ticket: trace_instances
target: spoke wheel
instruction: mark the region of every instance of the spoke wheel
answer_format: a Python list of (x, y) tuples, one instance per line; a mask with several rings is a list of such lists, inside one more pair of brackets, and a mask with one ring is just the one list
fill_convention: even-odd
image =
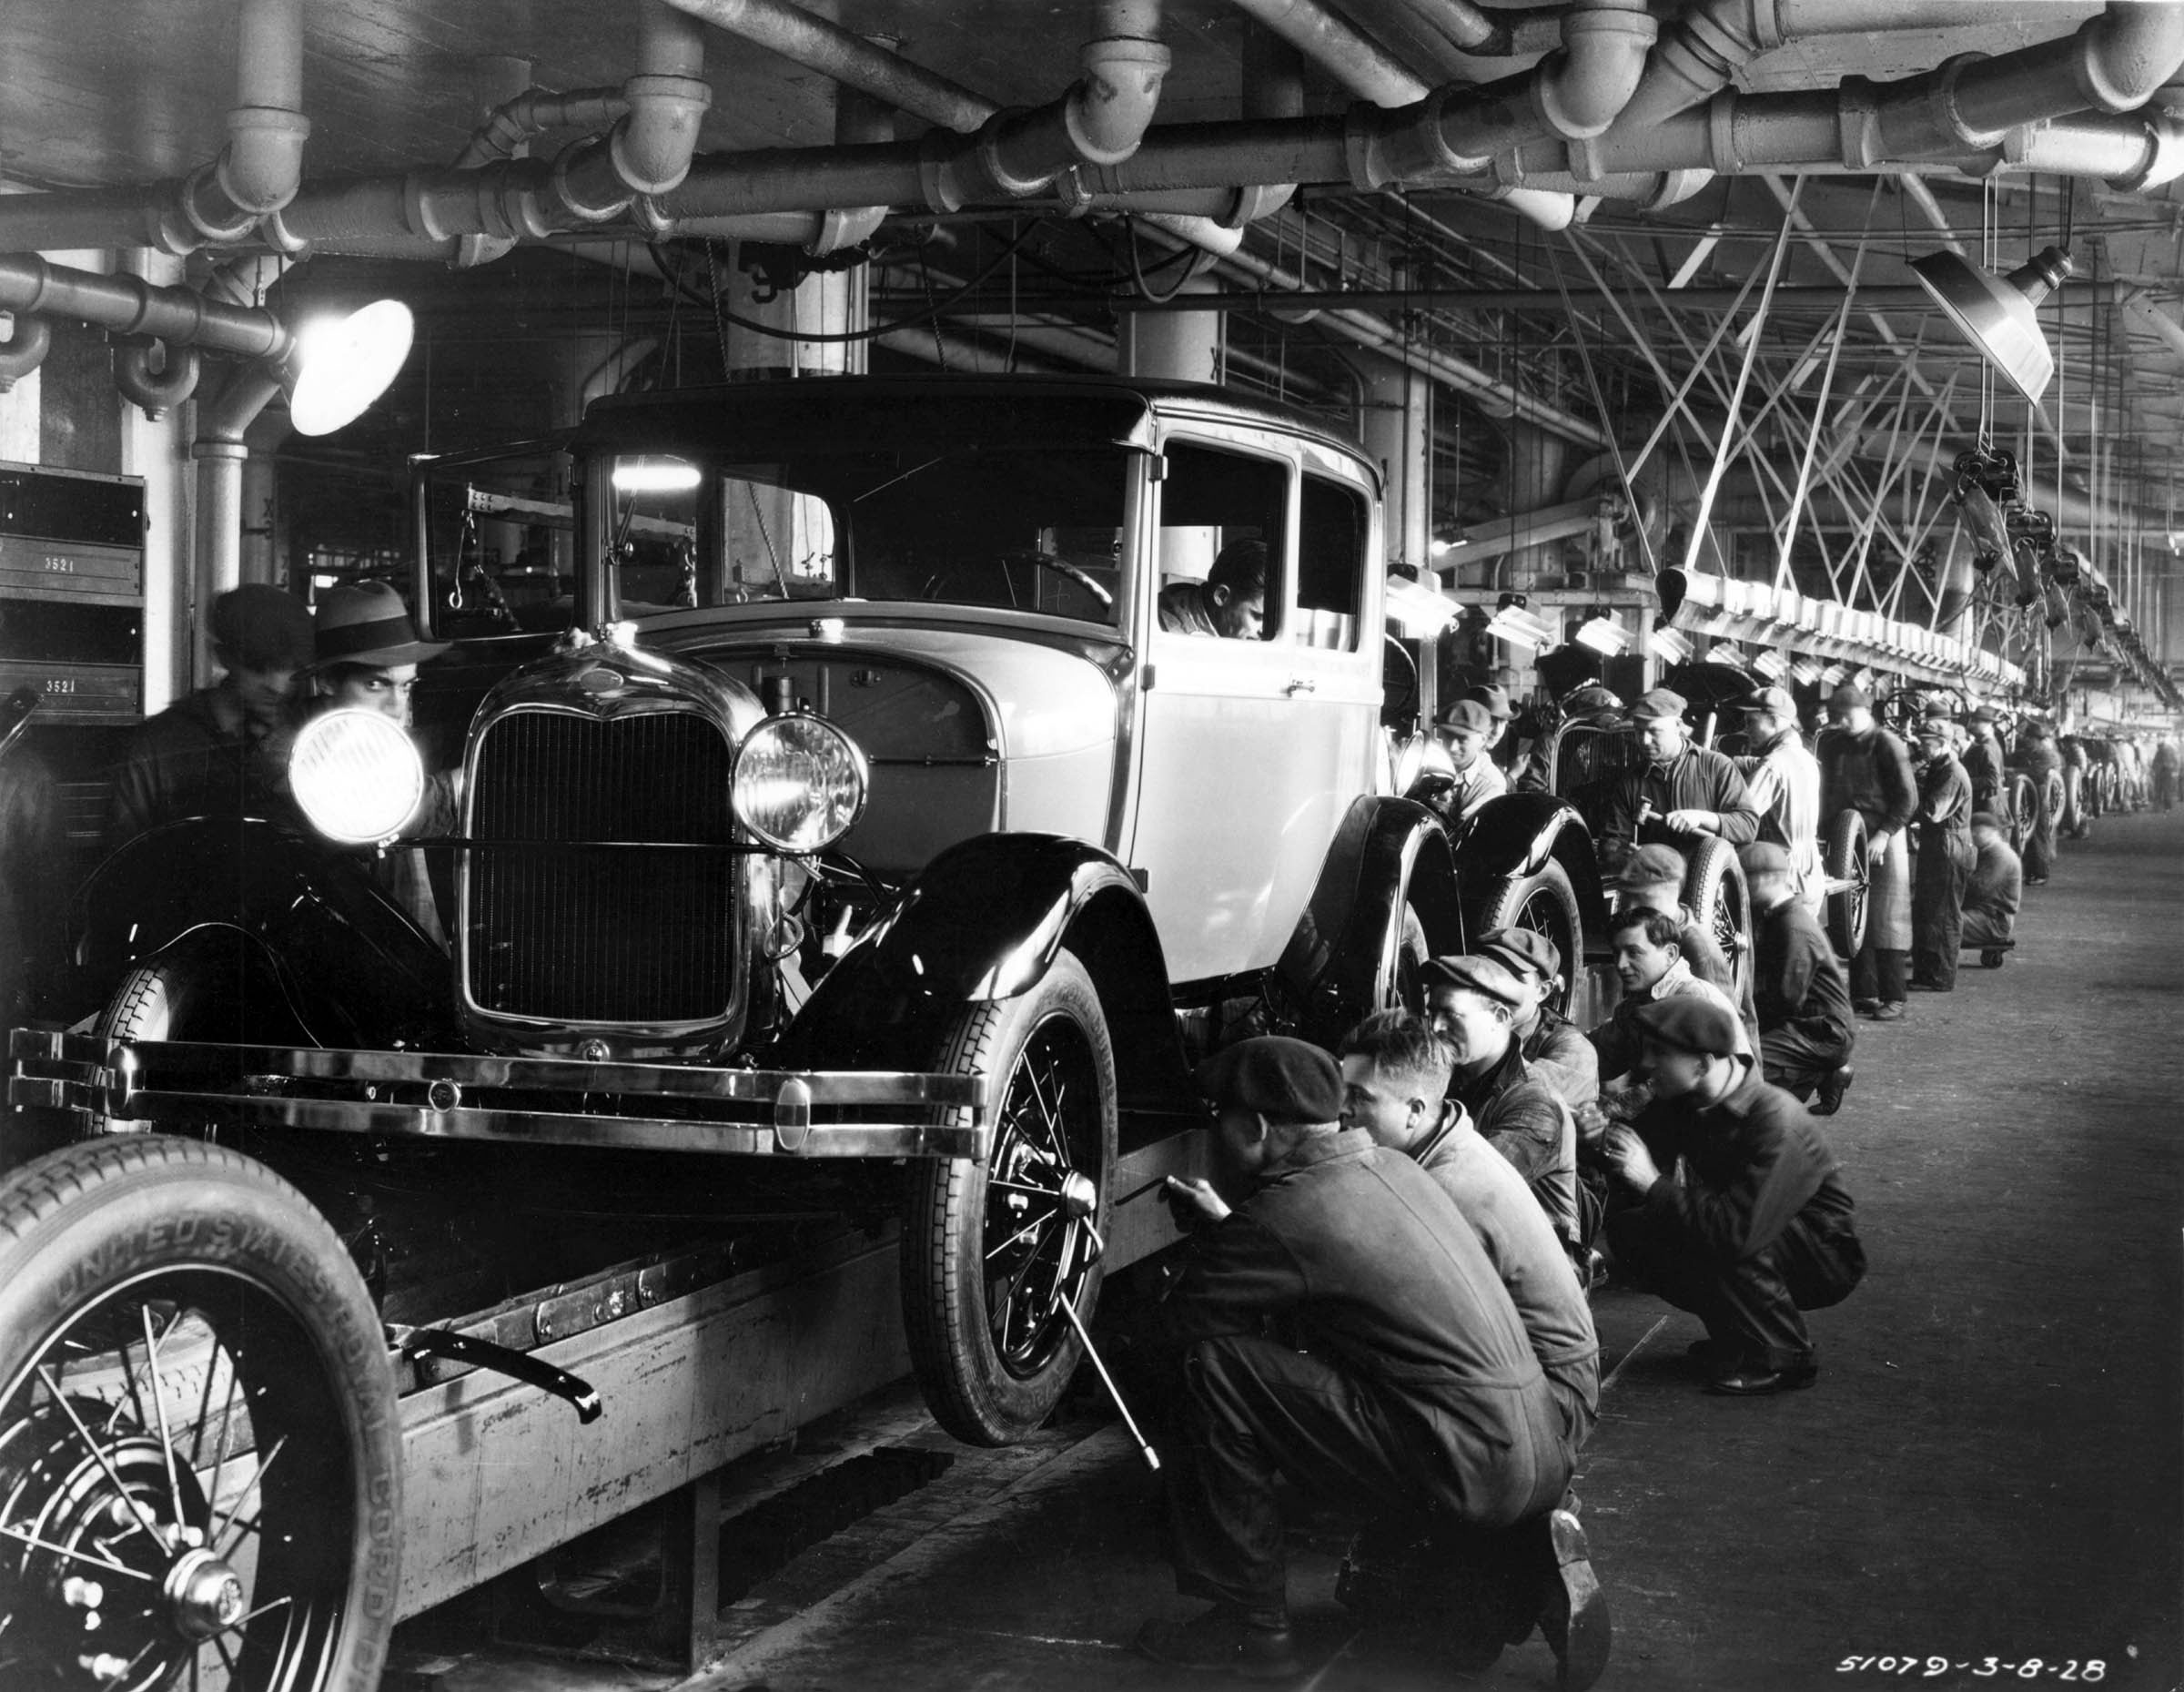
[(1037, 986), (1016, 998), (966, 1008), (944, 1045), (939, 1069), (987, 1075), (995, 1110), (991, 1150), (985, 1162), (926, 1160), (914, 1172), (904, 1235), (903, 1295), (913, 1360), (937, 1421), (967, 1444), (1006, 1444), (1034, 1432), (1057, 1404), (1083, 1349), (1063, 1303), (1089, 1322), (1101, 1275), (1093, 1231), (1104, 1238), (1111, 1210), (1117, 1128), (1113, 1057), (1096, 988), (1077, 959), (1065, 950)]
[(332, 1233), (294, 1191), (260, 1166), (218, 1147), (150, 1137), (81, 1143), (24, 1166), (0, 1190), (0, 1685), (121, 1692), (300, 1692), (374, 1683), (392, 1620), (399, 1530), (399, 1446), (391, 1380), (372, 1306)]
[(1729, 997), (1740, 1006), (1750, 1003), (1754, 963), (1752, 945), (1749, 897), (1742, 866), (1734, 847), (1717, 836), (1705, 838), (1692, 854), (1684, 889), (1684, 901), (1719, 948), (1730, 969)]
[(1862, 813), (1847, 808), (1838, 814), (1831, 826), (1825, 852), (1824, 872), (1830, 884), (1841, 884), (1841, 890), (1827, 895), (1825, 905), (1827, 931), (1835, 948), (1846, 963), (1856, 957), (1866, 935), (1870, 888), (1867, 831)]
[(1521, 928), (1542, 935), (1554, 945), (1562, 962), (1556, 984), (1546, 1001), (1549, 1008), (1565, 1017), (1570, 1011), (1577, 972), (1582, 968), (1583, 941), (1582, 919), (1574, 890), (1562, 864), (1551, 860), (1536, 875), (1515, 878), (1498, 888), (1482, 911), (1477, 927), (1480, 938), (1506, 928)]

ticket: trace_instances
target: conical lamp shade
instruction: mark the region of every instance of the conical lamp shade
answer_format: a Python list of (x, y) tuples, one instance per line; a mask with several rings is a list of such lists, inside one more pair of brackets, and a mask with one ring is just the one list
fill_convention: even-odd
[(412, 344), (414, 327), (410, 311), (398, 301), (379, 300), (362, 308), (339, 321), (309, 327), (298, 335), (297, 375), (289, 398), (290, 420), (298, 432), (310, 437), (330, 433), (355, 420), (384, 392), (399, 372)]
[(1911, 261), (1916, 279), (1969, 343), (2028, 400), (2037, 402), (2053, 377), (2053, 358), (2037, 324), (2036, 307), (2073, 268), (2061, 248), (2050, 247), (2005, 278), (1997, 279), (1954, 253), (1936, 253)]

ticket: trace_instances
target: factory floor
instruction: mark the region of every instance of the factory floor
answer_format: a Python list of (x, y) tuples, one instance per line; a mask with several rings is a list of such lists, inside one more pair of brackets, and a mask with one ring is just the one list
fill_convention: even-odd
[[(1684, 1354), (1696, 1321), (1612, 1286), (1595, 1302), (1608, 1385), (1576, 1487), (1614, 1620), (1607, 1692), (2071, 1682), (2172, 1692), (2183, 1683), (2184, 1206), (2184, 814), (2104, 817), (2089, 840), (2067, 844), (2052, 884), (2027, 890), (2017, 949), (1999, 971), (1967, 968), (1951, 996), (1916, 994), (1903, 1023), (1861, 1026), (1855, 1087), (1827, 1130), (1854, 1194), (1872, 1269), (1847, 1303), (1813, 1317), (1823, 1372), (1815, 1390), (1751, 1402), (1704, 1396)], [(1164, 1689), (1220, 1683), (1158, 1668), (1127, 1649), (1143, 1617), (1188, 1614), (1156, 1546), (1151, 1479), (1119, 1425), (1086, 1405), (1026, 1448), (970, 1454), (934, 1431), (905, 1388), (854, 1407), (801, 1447), (812, 1480), (728, 1526), (718, 1655), (690, 1685), (712, 1692), (957, 1692), (966, 1687)], [(1340, 1535), (1300, 1530), (1293, 1539), (1291, 1598), (1314, 1663), (1313, 1692), (1554, 1687), (1556, 1665), (1538, 1636), (1474, 1675), (1357, 1628), (1332, 1600)], [(387, 1684), (395, 1692), (592, 1692), (676, 1685), (683, 1674), (553, 1657), (488, 1642), (490, 1605), (475, 1597), (404, 1626)]]

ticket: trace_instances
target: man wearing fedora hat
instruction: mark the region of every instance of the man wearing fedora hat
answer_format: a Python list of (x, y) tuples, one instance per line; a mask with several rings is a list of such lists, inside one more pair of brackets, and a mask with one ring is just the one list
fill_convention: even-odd
[[(413, 692), (420, 664), (450, 650), (449, 644), (421, 641), (399, 593), (389, 584), (374, 582), (335, 587), (320, 599), (315, 620), (315, 664), (311, 674), (318, 710), (363, 709), (387, 715), (407, 732), (411, 726)], [(445, 941), (437, 900), (421, 851), (403, 848), (374, 859), (372, 876), (430, 937)], [(423, 799), (401, 832), (410, 839), (452, 833), (456, 821), (456, 795), (452, 775), (441, 770), (429, 775)]]
[(157, 826), (192, 816), (289, 816), (286, 759), (298, 718), (298, 682), (313, 659), (311, 619), (302, 602), (277, 586), (253, 583), (228, 591), (215, 598), (207, 619), (213, 656), (223, 673), (217, 684), (197, 690), (144, 723), (130, 737), (111, 774), (105, 839), (108, 850)]
[(450, 651), (449, 643), (421, 641), (398, 592), (386, 583), (372, 582), (332, 588), (320, 600), (314, 621), (315, 648), (313, 676), (317, 694), (329, 703), (325, 708), (348, 707), (379, 711), (407, 729), (412, 720), (411, 699), (420, 664)]

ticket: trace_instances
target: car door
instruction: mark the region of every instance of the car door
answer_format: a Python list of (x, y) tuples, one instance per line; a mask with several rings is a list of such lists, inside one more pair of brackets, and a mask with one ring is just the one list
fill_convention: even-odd
[(1172, 980), (1190, 983), (1269, 967), (1278, 959), (1312, 889), (1341, 811), (1370, 778), (1370, 735), (1351, 735), (1345, 714), (1355, 695), (1357, 618), (1337, 632), (1319, 610), (1299, 608), (1298, 442), (1270, 431), (1227, 430), (1219, 440), (1178, 425), (1166, 435), (1148, 541), (1152, 564), (1148, 597), (1178, 582), (1199, 581), (1224, 547), (1239, 539), (1261, 539), (1269, 550), (1263, 638), (1225, 639), (1148, 627), (1137, 737), (1138, 778), (1129, 862), (1139, 876), (1162, 937)]

